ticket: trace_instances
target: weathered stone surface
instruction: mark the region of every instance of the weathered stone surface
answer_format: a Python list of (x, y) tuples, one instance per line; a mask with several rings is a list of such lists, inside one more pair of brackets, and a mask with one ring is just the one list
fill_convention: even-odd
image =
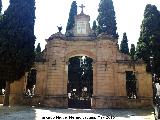
[[(30, 103), (37, 105), (39, 101), (42, 106), (61, 107), (68, 107), (67, 89), (68, 75), (68, 70), (69, 58), (77, 56), (87, 56), (93, 59), (93, 87), (92, 108), (107, 108), (116, 107), (127, 108), (144, 107), (152, 105), (152, 83), (151, 76), (145, 70), (145, 65), (142, 61), (138, 61), (134, 62), (130, 60), (128, 55), (122, 54), (118, 49), (117, 40), (108, 35), (104, 34), (100, 35), (96, 38), (92, 39), (92, 37), (88, 36), (91, 32), (89, 25), (89, 16), (84, 15), (80, 15), (75, 19), (80, 20), (87, 25), (84, 33), (79, 33), (77, 26), (81, 23), (76, 22), (76, 26), (72, 32), (77, 36), (68, 37), (60, 33), (53, 34), (49, 39), (46, 39), (47, 44), (43, 52), (43, 56), (46, 62), (40, 62), (35, 64), (37, 71), (37, 80), (35, 90), (35, 94), (36, 98), (31, 99), (27, 99), (22, 95), (26, 89), (26, 75), (19, 81), (14, 82), (11, 86), (11, 96), (12, 96), (10, 100), (12, 104), (23, 103), (25, 104)], [(131, 71), (135, 72), (137, 80), (136, 83), (138, 99), (132, 100), (127, 98), (126, 89), (126, 71)]]
[(3, 104), (4, 96), (5, 95), (0, 95), (0, 104)]
[[(130, 108), (147, 106), (151, 105), (152, 90), (151, 83), (151, 76), (145, 72), (145, 63), (138, 63), (134, 64), (130, 61), (128, 56), (121, 54), (117, 48), (117, 44), (113, 41), (109, 40), (105, 40), (87, 41), (82, 40), (74, 41), (68, 41), (57, 39), (56, 41), (55, 38), (53, 42), (52, 40), (47, 41), (47, 54), (46, 58), (48, 58), (48, 62), (44, 63), (36, 63), (37, 73), (37, 81), (35, 90), (35, 94), (42, 97), (32, 101), (41, 101), (41, 103), (47, 106), (58, 107), (67, 107), (67, 97), (64, 101), (63, 95), (67, 95), (68, 67), (68, 63), (70, 57), (84, 55), (89, 57), (93, 59), (93, 74), (94, 72), (93, 79), (93, 96), (97, 96), (92, 98), (93, 102), (92, 108), (99, 108), (122, 107), (126, 107)], [(138, 96), (138, 100), (131, 100), (127, 99), (126, 92), (126, 76), (125, 71), (136, 71), (137, 85), (138, 90), (137, 92)], [(25, 82), (24, 82), (26, 78), (24, 76), (23, 80), (13, 83), (11, 89), (11, 93), (18, 94), (22, 95), (25, 87)], [(14, 97), (12, 97), (11, 102), (16, 103)], [(25, 101), (24, 98), (19, 99), (20, 100)], [(57, 97), (55, 96), (62, 96), (62, 98)], [(16, 87), (17, 85), (22, 87)], [(142, 96), (144, 100), (141, 100)], [(46, 95), (48, 97), (46, 100)], [(60, 103), (63, 101), (63, 104)]]

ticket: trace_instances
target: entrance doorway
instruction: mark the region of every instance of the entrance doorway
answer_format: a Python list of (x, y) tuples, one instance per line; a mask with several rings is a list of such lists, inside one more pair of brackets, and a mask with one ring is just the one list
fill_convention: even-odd
[(93, 69), (92, 65), (93, 59), (86, 56), (76, 56), (69, 59), (68, 72), (68, 84), (67, 88), (68, 96), (68, 107), (71, 108), (81, 108), (85, 109), (87, 108), (91, 108), (91, 102), (93, 91)]

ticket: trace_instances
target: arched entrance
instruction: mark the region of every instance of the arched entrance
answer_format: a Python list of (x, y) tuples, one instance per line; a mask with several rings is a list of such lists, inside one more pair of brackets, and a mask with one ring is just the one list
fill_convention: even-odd
[(93, 59), (86, 56), (77, 56), (69, 58), (68, 71), (68, 82), (67, 86), (68, 98), (68, 107), (71, 108), (91, 108), (91, 102), (93, 91), (93, 69), (92, 65)]

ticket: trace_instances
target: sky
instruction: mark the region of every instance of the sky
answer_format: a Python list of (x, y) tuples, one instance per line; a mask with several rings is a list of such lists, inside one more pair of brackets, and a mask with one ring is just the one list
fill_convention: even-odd
[[(41, 48), (44, 49), (46, 44), (45, 39), (47, 39), (53, 34), (57, 32), (58, 32), (57, 26), (62, 25), (63, 28), (62, 33), (65, 33), (65, 31), (69, 15), (71, 4), (73, 0), (35, 0), (36, 2), (36, 9), (35, 30), (36, 42), (35, 46), (39, 43), (41, 44)], [(124, 32), (128, 33), (127, 34), (129, 46), (130, 48), (130, 44), (136, 44), (138, 40), (140, 32), (140, 27), (143, 19), (143, 15), (145, 7), (148, 4), (156, 5), (159, 11), (160, 9), (160, 1), (158, 0), (113, 0), (114, 8), (116, 13), (117, 31), (119, 35), (119, 39), (118, 42), (120, 43), (122, 39), (123, 35)], [(78, 6), (82, 4), (83, 4), (87, 7), (84, 8), (84, 13), (90, 16), (90, 24), (92, 28), (93, 19), (95, 21), (98, 15), (98, 7), (100, 0), (76, 0)], [(8, 0), (2, 0), (3, 4), (3, 11), (6, 10), (9, 4)], [(81, 9), (78, 7), (78, 12), (79, 14)]]

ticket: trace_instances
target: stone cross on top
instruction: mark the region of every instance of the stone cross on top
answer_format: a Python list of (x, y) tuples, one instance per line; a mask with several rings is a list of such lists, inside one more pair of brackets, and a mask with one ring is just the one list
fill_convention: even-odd
[(82, 3), (81, 6), (78, 6), (82, 9), (81, 14), (83, 14), (83, 8), (85, 8), (85, 7)]

